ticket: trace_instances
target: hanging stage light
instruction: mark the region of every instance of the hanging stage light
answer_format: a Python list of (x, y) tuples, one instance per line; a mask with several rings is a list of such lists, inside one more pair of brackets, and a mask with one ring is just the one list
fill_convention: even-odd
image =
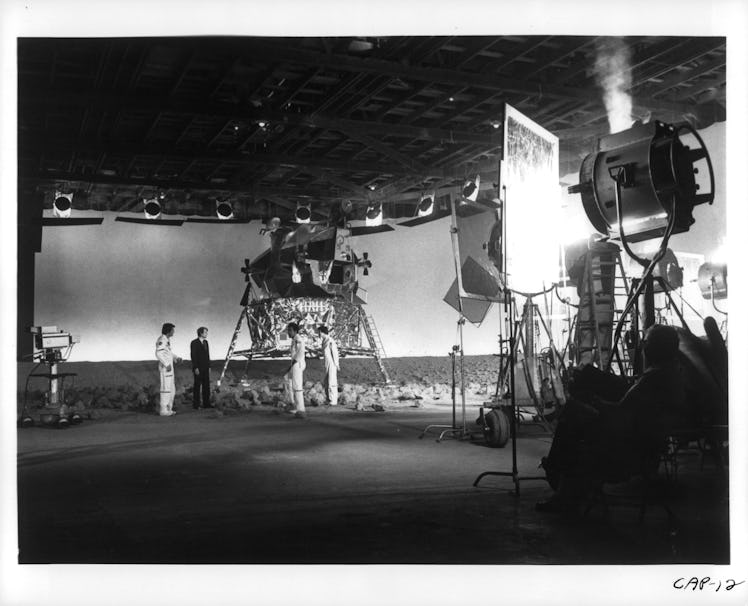
[[(595, 229), (604, 234), (619, 234), (619, 209), (625, 238), (633, 243), (664, 235), (671, 213), (675, 214), (673, 233), (687, 232), (693, 222), (692, 211), (695, 205), (714, 202), (714, 177), (710, 157), (699, 134), (688, 123), (675, 126), (656, 121), (646, 124), (638, 124), (628, 130), (601, 138), (598, 143), (598, 151), (587, 156), (583, 161), (580, 169), (579, 184), (568, 188), (569, 193), (580, 193), (585, 212)], [(700, 170), (695, 164), (705, 159), (710, 187), (708, 193), (697, 193), (700, 188), (695, 176)], [(692, 150), (680, 140), (681, 134), (687, 131), (696, 139), (700, 147)]]
[(480, 176), (479, 174), (472, 180), (466, 180), (462, 188), (462, 194), (461, 203), (474, 202), (476, 201), (478, 196), (480, 185)]
[(161, 205), (158, 199), (154, 198), (144, 199), (144, 215), (146, 219), (151, 220), (158, 220), (161, 215)]
[(41, 223), (45, 226), (65, 226), (100, 225), (103, 221), (103, 217), (72, 217), (72, 204), (74, 192), (67, 192), (55, 191), (52, 206), (52, 217), (41, 217)]
[[(122, 222), (163, 226), (180, 226), (184, 223), (185, 219), (161, 219), (162, 211), (162, 203), (166, 196), (163, 192), (157, 195), (149, 198), (143, 198), (143, 208), (144, 218), (137, 218), (126, 216), (117, 216), (114, 221)], [(206, 219), (194, 219), (197, 221), (206, 221)]]
[(419, 203), (417, 207), (417, 217), (424, 217), (428, 216), (432, 214), (434, 210), (434, 206), (435, 192), (429, 192), (421, 196)]
[(365, 222), (365, 227), (377, 227), (382, 225), (383, 221), (383, 210), (381, 202), (371, 202), (366, 209)]
[(296, 222), (301, 224), (305, 224), (310, 223), (311, 219), (311, 203), (297, 203), (297, 206), (295, 214)]
[(216, 216), (221, 220), (230, 220), (234, 218), (233, 208), (229, 199), (216, 199)]
[(391, 231), (395, 231), (393, 227), (383, 222), (383, 206), (380, 200), (375, 202), (370, 202), (366, 208), (364, 225), (352, 226), (350, 229), (350, 236), (356, 236), (369, 235)]
[(72, 207), (73, 193), (64, 193), (56, 190), (53, 205), (53, 216), (59, 218), (67, 218), (71, 217), (72, 211)]
[(719, 300), (727, 298), (727, 265), (723, 263), (703, 263), (698, 270), (698, 284), (703, 298)]

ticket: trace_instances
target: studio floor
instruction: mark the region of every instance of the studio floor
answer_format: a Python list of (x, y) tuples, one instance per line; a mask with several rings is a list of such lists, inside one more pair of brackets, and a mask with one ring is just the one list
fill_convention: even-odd
[[(452, 423), (451, 406), (426, 409), (404, 408), (380, 413), (321, 407), (310, 409), (307, 419), (296, 419), (268, 406), (220, 417), (210, 410), (182, 410), (173, 418), (118, 411), (64, 430), (37, 427), (18, 430), (19, 563), (128, 563), (409, 564), (601, 564), (730, 563), (727, 479), (712, 462), (692, 453), (681, 457), (677, 481), (666, 483), (667, 499), (678, 519), (672, 529), (663, 507), (651, 506), (640, 524), (636, 507), (614, 503), (607, 516), (599, 507), (580, 517), (535, 512), (534, 503), (551, 495), (547, 483), (540, 479), (539, 460), (547, 451), (552, 437), (533, 425), (522, 426), (517, 442), (520, 495), (509, 476), (487, 476), (474, 488), (475, 478), (483, 471), (511, 472), (511, 442), (504, 449), (488, 448), (482, 438), (436, 440), (438, 429), (418, 439), (426, 425)], [(469, 428), (476, 429), (477, 408), (468, 408)]]

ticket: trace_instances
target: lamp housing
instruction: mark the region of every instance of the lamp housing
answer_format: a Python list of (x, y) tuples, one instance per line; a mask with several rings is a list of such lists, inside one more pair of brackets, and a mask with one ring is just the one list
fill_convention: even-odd
[(297, 223), (302, 224), (306, 224), (310, 223), (311, 219), (311, 203), (298, 203), (295, 214), (295, 218)]
[(160, 218), (161, 214), (161, 203), (155, 198), (148, 199), (144, 199), (144, 215), (146, 219), (152, 220), (156, 220)]
[(383, 222), (383, 211), (381, 202), (373, 202), (368, 205), (365, 215), (365, 223), (366, 227), (374, 227), (381, 226)]
[[(607, 235), (617, 236), (621, 230), (618, 224), (618, 196), (621, 209), (621, 221), (626, 239), (632, 242), (642, 241), (664, 235), (671, 213), (675, 214), (672, 234), (688, 231), (694, 220), (692, 214), (693, 206), (704, 203), (712, 203), (714, 199), (714, 176), (710, 157), (699, 134), (687, 123), (676, 126), (657, 121), (644, 124), (639, 123), (627, 130), (600, 138), (597, 151), (586, 156), (580, 168), (579, 184), (568, 188), (568, 193), (581, 193), (583, 206), (588, 218), (596, 230)], [(709, 192), (701, 193), (695, 176), (700, 170), (695, 164), (705, 159), (710, 187)], [(681, 140), (681, 135), (687, 132), (694, 136), (699, 146), (693, 150)]]
[(58, 218), (69, 218), (72, 213), (72, 207), (73, 193), (64, 193), (56, 190), (53, 202), (53, 215)]
[(418, 204), (417, 209), (417, 217), (424, 217), (428, 216), (432, 214), (434, 210), (435, 193), (431, 192), (422, 195)]
[(234, 218), (233, 208), (229, 199), (216, 199), (216, 215), (218, 219), (223, 220), (230, 220)]

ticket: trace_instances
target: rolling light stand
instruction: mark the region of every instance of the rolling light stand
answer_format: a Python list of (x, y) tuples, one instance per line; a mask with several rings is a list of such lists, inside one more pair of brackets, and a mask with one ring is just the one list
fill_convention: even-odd
[[(454, 438), (461, 439), (470, 437), (467, 427), (466, 420), (466, 409), (464, 371), (463, 328), (465, 320), (461, 313), (458, 321), (459, 345), (454, 345), (448, 355), (451, 359), (452, 381), (452, 425), (435, 424), (427, 425), (418, 437), (421, 439), (432, 429), (443, 429), (436, 440), (439, 443), (447, 434)], [(457, 425), (456, 381), (456, 357), (459, 351), (460, 361), (460, 384), (461, 406), (461, 426)]]
[[(544, 480), (546, 477), (521, 477), (518, 472), (517, 459), (517, 436), (518, 414), (515, 385), (515, 371), (518, 337), (522, 322), (515, 322), (516, 308), (512, 290), (504, 284), (502, 288), (504, 316), (509, 335), (509, 346), (507, 362), (509, 370), (510, 407), (509, 424), (509, 430), (512, 447), (512, 471), (486, 471), (479, 474), (473, 483), (474, 488), (478, 485), (482, 478), (489, 476), (498, 476), (511, 477), (515, 487), (515, 494), (519, 497), (521, 480)], [(503, 219), (501, 251), (501, 272), (504, 277), (508, 276), (507, 267), (507, 228), (506, 215), (503, 207), (501, 215)], [(507, 198), (506, 187), (502, 185), (503, 199), (499, 201), (504, 208)], [(504, 415), (503, 411), (499, 410), (497, 414)], [(500, 382), (504, 377), (499, 377)]]
[[(523, 477), (519, 475), (517, 463), (517, 425), (518, 413), (515, 389), (515, 367), (518, 338), (521, 322), (511, 322), (509, 333), (509, 353), (508, 360), (509, 372), (510, 406), (509, 424), (512, 447), (512, 471), (486, 471), (479, 474), (473, 483), (475, 488), (485, 476), (494, 476), (511, 477), (515, 487), (515, 493), (518, 497), (520, 493), (520, 481), (525, 480), (546, 480), (545, 476), (533, 476)], [(507, 318), (514, 318), (515, 308), (514, 299), (509, 289), (504, 289), (504, 307)]]

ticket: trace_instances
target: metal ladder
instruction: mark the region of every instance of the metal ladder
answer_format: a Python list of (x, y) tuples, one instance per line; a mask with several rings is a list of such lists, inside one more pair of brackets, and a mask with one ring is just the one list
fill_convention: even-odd
[(222, 382), (228, 367), (229, 362), (232, 358), (244, 320), (246, 319), (247, 324), (249, 327), (249, 303), (243, 307), (243, 308), (238, 320), (230, 342), (230, 343), (224, 362), (221, 374), (216, 383), (216, 387), (220, 388)]
[[(591, 250), (586, 253), (584, 272), (574, 339), (577, 353), (577, 364), (592, 364), (600, 368), (607, 368), (612, 352), (613, 329), (620, 319), (622, 310), (618, 308), (617, 301), (622, 297), (628, 298), (629, 288), (620, 255), (620, 250), (612, 250), (598, 251)], [(617, 351), (622, 364), (629, 365), (629, 357), (624, 344)]]
[[(625, 334), (626, 330), (632, 326), (631, 316), (623, 317), (623, 310), (619, 304), (622, 300), (625, 305), (627, 303), (632, 291), (632, 287), (631, 283), (626, 275), (619, 252), (615, 257), (616, 268), (616, 273), (614, 291), (614, 301), (615, 305), (614, 314), (614, 326), (623, 321), (622, 334)], [(629, 376), (633, 373), (633, 361), (624, 339), (620, 339), (618, 343), (616, 355), (619, 361), (621, 374)]]
[(384, 359), (386, 356), (380, 336), (372, 316), (365, 314), (362, 310), (361, 317), (361, 321), (370, 346), (374, 351), (376, 361), (386, 383), (390, 383), (390, 379), (388, 371), (384, 363)]

